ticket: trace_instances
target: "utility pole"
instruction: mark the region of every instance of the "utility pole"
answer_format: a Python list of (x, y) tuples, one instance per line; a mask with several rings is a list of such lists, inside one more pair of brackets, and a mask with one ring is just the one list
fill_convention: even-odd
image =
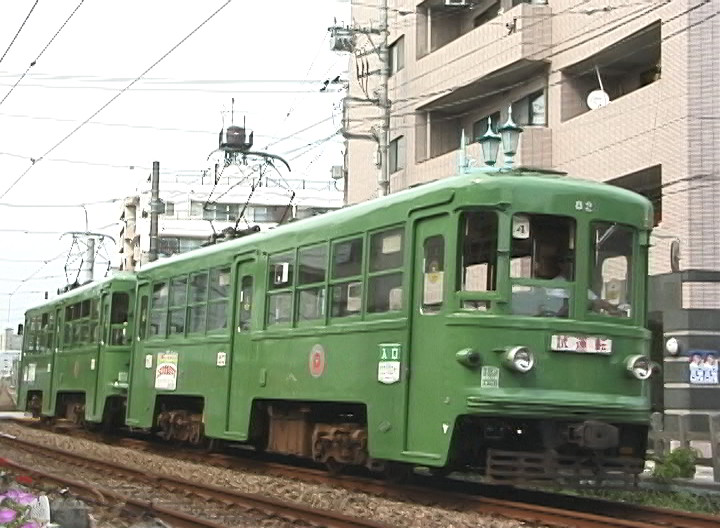
[(161, 211), (162, 203), (159, 199), (159, 162), (155, 161), (153, 163), (151, 185), (150, 218), (149, 249), (148, 260), (151, 262), (156, 260), (158, 256), (158, 215)]
[(388, 12), (388, 0), (380, 0), (380, 7), (382, 20), (381, 25), (381, 41), (379, 50), (380, 60), (380, 74), (379, 105), (383, 114), (382, 119), (382, 127), (379, 140), (379, 146), (381, 159), (380, 163), (378, 196), (386, 196), (389, 192), (389, 154), (390, 132), (390, 109), (389, 92), (390, 60), (388, 44), (389, 31)]
[[(363, 71), (358, 67), (358, 82), (362, 85), (362, 80), (372, 75), (378, 75), (379, 84), (371, 96), (364, 86), (365, 98), (347, 96), (346, 101), (366, 103), (370, 102), (381, 110), (379, 126), (372, 127), (371, 133), (357, 133), (343, 130), (343, 136), (348, 140), (371, 140), (378, 143), (377, 176), (377, 188), (378, 196), (386, 196), (389, 192), (389, 175), (390, 119), (391, 103), (389, 99), (390, 58), (388, 42), (389, 38), (389, 11), (388, 0), (378, 0), (378, 8), (381, 14), (381, 18), (379, 26), (372, 24), (368, 27), (335, 25), (329, 28), (332, 37), (331, 42), (331, 50), (338, 52), (347, 52), (354, 53), (356, 63), (364, 61)], [(357, 36), (365, 36), (369, 41), (372, 51), (357, 53), (358, 43)], [(371, 54), (375, 54), (379, 62), (379, 68), (372, 70), (364, 57)]]
[(95, 253), (95, 239), (91, 236), (86, 239), (86, 255), (82, 267), (82, 275), (80, 283), (83, 284), (93, 281), (94, 277)]

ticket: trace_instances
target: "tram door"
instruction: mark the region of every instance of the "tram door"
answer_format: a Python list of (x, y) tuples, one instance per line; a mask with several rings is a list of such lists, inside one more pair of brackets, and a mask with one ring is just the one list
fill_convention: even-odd
[(63, 321), (64, 312), (62, 308), (57, 308), (55, 312), (54, 325), (53, 329), (54, 333), (52, 352), (47, 368), (51, 375), (49, 386), (49, 393), (43, 399), (43, 405), (42, 414), (54, 414), (55, 404), (55, 394), (56, 376), (55, 371), (57, 352), (61, 352), (65, 342), (61, 338), (64, 326)]
[(440, 452), (445, 435), (450, 435), (452, 425), (443, 420), (443, 413), (447, 405), (443, 402), (445, 381), (442, 371), (441, 354), (446, 347), (444, 318), (447, 311), (447, 294), (450, 288), (450, 274), (447, 265), (447, 252), (452, 232), (449, 215), (445, 214), (420, 220), (415, 225), (415, 245), (414, 250), (411, 345), (409, 352), (409, 389), (406, 446), (407, 451), (425, 454), (430, 457)]
[(230, 359), (230, 384), (228, 410), (226, 430), (230, 433), (236, 432), (241, 439), (247, 434), (251, 402), (249, 397), (250, 367), (254, 360), (251, 337), (251, 321), (253, 313), (253, 304), (255, 281), (254, 277), (256, 260), (249, 258), (236, 262), (236, 281), (234, 323), (232, 353)]
[[(101, 381), (100, 371), (101, 367), (100, 363), (104, 360), (104, 355), (107, 345), (111, 344), (110, 323), (111, 295), (109, 291), (104, 291), (101, 296), (100, 309), (100, 317), (98, 322), (97, 337), (97, 344), (94, 355), (91, 359), (91, 370), (95, 378), (95, 384), (90, 412), (86, 412), (87, 415), (95, 416), (98, 412), (102, 413), (105, 409), (100, 409), (98, 403), (100, 388), (99, 384)], [(88, 402), (88, 407), (90, 407), (90, 402)]]

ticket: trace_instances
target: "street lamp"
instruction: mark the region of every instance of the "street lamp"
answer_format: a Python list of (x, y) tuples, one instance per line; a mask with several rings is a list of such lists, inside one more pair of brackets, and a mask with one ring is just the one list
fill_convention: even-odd
[(505, 124), (498, 129), (501, 136), (503, 145), (503, 150), (505, 158), (505, 168), (512, 168), (513, 164), (513, 159), (517, 151), (520, 134), (522, 133), (523, 129), (514, 123), (512, 119), (512, 106), (510, 106), (508, 112), (508, 118)]
[(490, 117), (488, 117), (488, 125), (486, 133), (480, 138), (477, 140), (481, 145), (485, 163), (490, 166), (494, 166), (496, 162), (500, 143), (501, 143), (501, 139), (500, 135), (493, 132), (492, 127), (492, 122)]

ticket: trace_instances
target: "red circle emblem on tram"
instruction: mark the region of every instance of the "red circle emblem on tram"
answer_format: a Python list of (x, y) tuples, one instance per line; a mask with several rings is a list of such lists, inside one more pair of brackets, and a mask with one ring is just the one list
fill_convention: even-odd
[(324, 372), (325, 368), (325, 353), (324, 348), (320, 345), (315, 345), (312, 349), (310, 354), (309, 361), (309, 369), (312, 376), (316, 378), (321, 376)]

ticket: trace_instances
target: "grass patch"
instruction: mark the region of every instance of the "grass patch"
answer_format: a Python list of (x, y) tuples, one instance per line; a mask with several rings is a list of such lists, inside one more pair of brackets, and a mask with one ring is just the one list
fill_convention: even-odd
[(650, 506), (682, 511), (720, 515), (720, 495), (698, 494), (687, 491), (674, 492), (670, 491), (644, 490), (632, 491), (599, 489), (595, 490), (574, 490), (572, 494), (583, 496), (606, 499), (611, 501)]

